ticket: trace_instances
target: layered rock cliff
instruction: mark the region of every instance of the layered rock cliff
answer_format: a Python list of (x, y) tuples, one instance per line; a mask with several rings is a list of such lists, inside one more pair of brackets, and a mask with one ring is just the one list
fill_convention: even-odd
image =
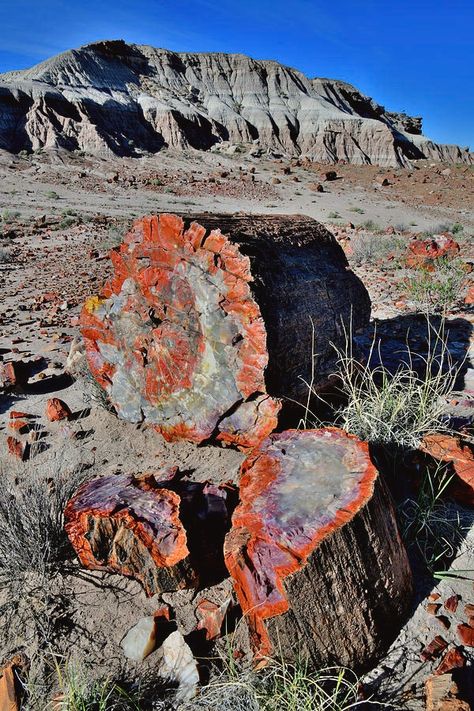
[(421, 119), (389, 112), (349, 84), (331, 79), (308, 79), (302, 73), (273, 61), (258, 61), (239, 54), (207, 53), (177, 53), (148, 46), (130, 45), (120, 40), (99, 42), (63, 53), (28, 70), (0, 74), (0, 147), (13, 152), (51, 147), (123, 155), (138, 155), (163, 148), (213, 150), (239, 145), (244, 149), (288, 156), (304, 156), (316, 161), (333, 163), (342, 160), (357, 164), (404, 165), (411, 159), (430, 158), (473, 163), (473, 154), (456, 146), (437, 145), (421, 135)]

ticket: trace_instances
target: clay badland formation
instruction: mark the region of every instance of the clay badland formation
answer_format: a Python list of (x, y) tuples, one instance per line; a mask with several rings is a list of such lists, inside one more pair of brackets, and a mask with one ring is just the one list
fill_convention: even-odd
[(305, 77), (301, 72), (272, 61), (255, 60), (243, 55), (216, 53), (178, 53), (117, 40), (99, 42), (66, 52), (25, 71), (15, 71), (0, 75), (0, 147), (12, 151), (56, 147), (122, 155), (139, 155), (166, 147), (208, 150), (251, 143), (257, 153), (275, 153), (287, 156), (303, 156), (318, 162), (347, 161), (351, 163), (390, 166), (408, 165), (408, 160), (426, 158), (470, 163), (473, 159), (468, 149), (437, 144), (422, 135), (421, 118), (391, 112), (344, 81)]

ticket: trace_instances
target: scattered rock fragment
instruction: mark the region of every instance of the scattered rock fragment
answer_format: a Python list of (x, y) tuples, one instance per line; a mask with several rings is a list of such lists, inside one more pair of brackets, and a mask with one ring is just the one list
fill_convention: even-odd
[(444, 605), (445, 609), (451, 613), (455, 613), (457, 610), (459, 602), (461, 598), (458, 594), (454, 594), (445, 600)]
[(439, 635), (437, 635), (422, 651), (420, 655), (424, 661), (430, 661), (440, 656), (448, 646), (448, 642), (444, 638)]
[(51, 422), (59, 421), (70, 418), (72, 414), (71, 410), (65, 402), (58, 398), (50, 398), (47, 402), (45, 412), (47, 419)]
[(458, 635), (462, 643), (466, 646), (470, 647), (474, 647), (474, 628), (467, 624), (463, 623), (457, 626)]
[(9, 453), (17, 458), (21, 461), (25, 461), (28, 457), (29, 448), (27, 442), (19, 440), (12, 436), (7, 436), (7, 446)]
[(206, 639), (211, 640), (216, 639), (220, 635), (223, 622), (230, 603), (230, 599), (221, 605), (217, 605), (217, 604), (204, 598), (201, 599), (196, 608), (196, 615), (199, 621), (197, 629), (202, 629), (206, 631)]
[(424, 240), (412, 240), (409, 245), (408, 252), (405, 262), (407, 267), (412, 268), (422, 268), (430, 270), (434, 270), (436, 261), (442, 258), (451, 259), (457, 256), (460, 251), (460, 245), (451, 237), (443, 235), (435, 235), (434, 237)]
[(444, 674), (439, 676), (435, 675), (428, 678), (425, 684), (426, 702), (426, 711), (470, 711), (470, 707), (468, 703), (458, 698), (459, 691), (457, 686), (454, 682), (451, 674)]
[(420, 449), (434, 458), (440, 461), (451, 463), (457, 476), (450, 484), (449, 489), (449, 494), (453, 496), (458, 502), (466, 506), (474, 506), (474, 450), (471, 444), (464, 440), (459, 436), (448, 435), (439, 433), (425, 436), (421, 444)]
[(449, 672), (456, 668), (460, 668), (464, 667), (466, 660), (461, 650), (457, 647), (453, 647), (446, 652), (437, 668), (436, 667), (435, 675), (441, 675)]
[(169, 635), (158, 650), (157, 655), (157, 670), (161, 677), (173, 684), (177, 684), (176, 698), (180, 701), (185, 701), (193, 698), (197, 693), (199, 681), (199, 675), (196, 661), (189, 646), (180, 631), (176, 630)]
[(149, 616), (141, 619), (129, 630), (120, 643), (126, 657), (134, 661), (143, 661), (150, 653), (154, 651), (156, 644), (156, 622), (155, 617)]

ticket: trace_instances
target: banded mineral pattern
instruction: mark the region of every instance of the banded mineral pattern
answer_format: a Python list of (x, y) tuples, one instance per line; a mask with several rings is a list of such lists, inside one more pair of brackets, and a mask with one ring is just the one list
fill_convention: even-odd
[(168, 440), (183, 438), (199, 443), (209, 438), (218, 427), (217, 438), (246, 447), (254, 445), (275, 428), (280, 404), (266, 394), (264, 371), (268, 361), (265, 326), (248, 284), (252, 279), (249, 260), (218, 229), (206, 234), (205, 228), (195, 223), (185, 230), (182, 218), (165, 214), (138, 220), (118, 252), (111, 252), (115, 274), (100, 296), (89, 298), (80, 317), (90, 369), (109, 397), (120, 417), (133, 422), (148, 421)]
[(82, 564), (87, 568), (117, 572), (139, 580), (149, 595), (163, 591), (195, 586), (198, 576), (191, 564), (186, 532), (180, 518), (180, 496), (175, 492), (156, 485), (154, 479), (137, 478), (127, 473), (95, 479), (84, 484), (69, 502), (65, 510), (66, 530)]
[[(367, 445), (335, 428), (321, 430), (289, 431), (269, 436), (243, 463), (240, 490), (240, 503), (233, 515), (233, 526), (226, 538), (225, 558), (244, 615), (247, 619), (257, 660), (280, 654), (293, 659), (297, 649), (318, 663), (340, 663), (359, 668), (365, 667), (390, 637), (391, 618), (400, 620), (410, 602), (411, 578), (405, 552), (397, 531), (393, 510), (387, 492), (379, 488), (378, 474), (370, 460)], [(379, 584), (381, 570), (384, 584)]]

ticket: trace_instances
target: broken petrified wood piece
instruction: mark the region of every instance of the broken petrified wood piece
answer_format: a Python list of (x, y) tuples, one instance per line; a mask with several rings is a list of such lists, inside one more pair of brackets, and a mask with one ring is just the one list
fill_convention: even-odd
[(359, 671), (366, 669), (384, 653), (395, 636), (410, 606), (412, 580), (406, 553), (398, 532), (390, 496), (369, 458), (367, 445), (335, 428), (318, 430), (288, 431), (268, 437), (243, 463), (240, 490), (241, 502), (234, 512), (231, 529), (225, 541), (225, 559), (244, 615), (248, 623), (256, 661), (278, 655), (292, 662), (302, 654), (313, 666), (344, 665)]
[(120, 416), (132, 422), (148, 421), (168, 439), (186, 438), (198, 443), (213, 437), (244, 448), (254, 446), (276, 427), (280, 396), (305, 403), (308, 390), (302, 379), (310, 381), (315, 363), (314, 386), (325, 384), (335, 365), (335, 354), (330, 342), (341, 344), (344, 326), (352, 317), (354, 330), (369, 322), (370, 300), (360, 280), (350, 271), (344, 253), (331, 234), (320, 224), (309, 217), (293, 216), (197, 215), (194, 221), (163, 213), (137, 221), (118, 251), (110, 253), (115, 273), (100, 295), (87, 300), (80, 319), (89, 367)]
[(232, 498), (232, 490), (228, 500), (226, 488), (180, 480), (175, 468), (169, 468), (152, 475), (137, 476), (122, 474), (99, 478), (86, 483), (80, 487), (65, 509), (66, 530), (82, 564), (87, 568), (120, 573), (138, 580), (143, 586), (148, 595), (218, 582), (225, 574), (222, 548), (225, 535), (229, 527), (230, 516), (227, 506)]

